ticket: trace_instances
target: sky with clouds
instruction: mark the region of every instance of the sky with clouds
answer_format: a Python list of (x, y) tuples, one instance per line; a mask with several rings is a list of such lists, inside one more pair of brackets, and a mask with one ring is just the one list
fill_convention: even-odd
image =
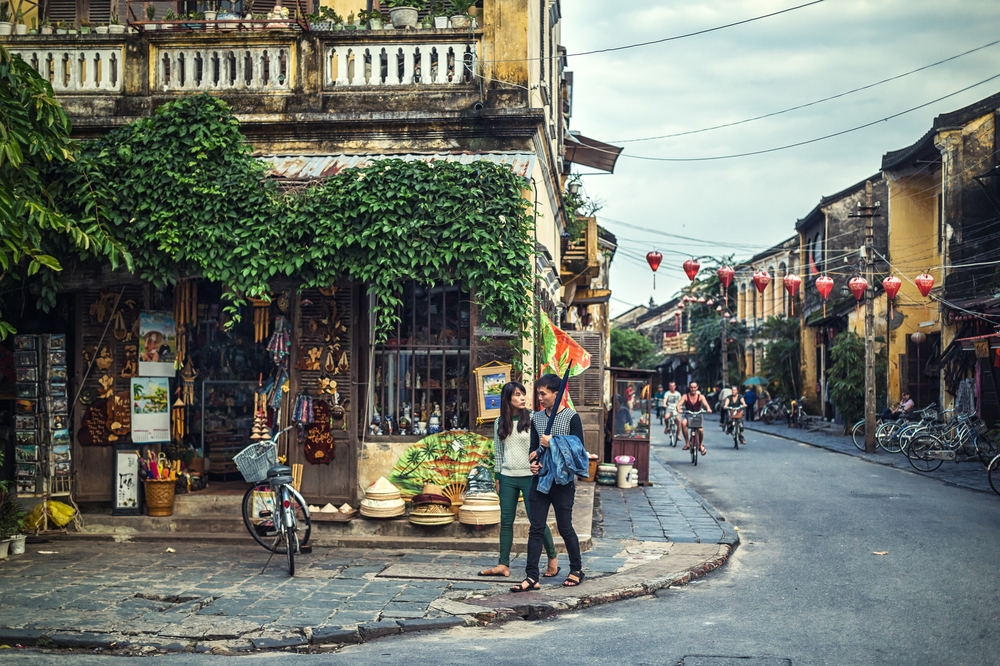
[[(595, 139), (610, 142), (684, 132), (737, 121), (803, 104), (903, 73), (1000, 39), (1000, 3), (996, 0), (831, 0), (762, 20), (698, 36), (616, 52), (574, 56), (580, 52), (637, 43), (705, 29), (803, 4), (806, 0), (617, 0), (562, 0), (562, 41), (569, 54), (568, 68), (574, 72), (573, 129)], [(627, 157), (700, 158), (755, 151), (807, 140), (875, 121), (955, 92), (1000, 73), (1000, 43), (958, 59), (846, 97), (785, 114), (732, 127), (667, 139), (627, 143), (613, 175), (584, 176), (586, 194), (604, 202), (598, 221), (618, 236), (620, 248), (612, 267), (612, 314), (620, 314), (635, 304), (662, 303), (688, 282), (681, 268), (683, 254), (745, 258), (793, 235), (795, 221), (810, 211), (820, 199), (878, 172), (883, 153), (910, 145), (929, 129), (935, 115), (962, 107), (1000, 91), (999, 78), (897, 118), (849, 134), (782, 151), (741, 158), (693, 162), (654, 162)], [(665, 253), (653, 291), (652, 273), (642, 257), (653, 248)], [(691, 242), (655, 234), (656, 230), (687, 237)]]

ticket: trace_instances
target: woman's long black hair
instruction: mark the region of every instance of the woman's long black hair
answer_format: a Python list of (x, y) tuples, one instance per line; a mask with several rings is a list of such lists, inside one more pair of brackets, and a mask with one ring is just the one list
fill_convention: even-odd
[[(524, 386), (520, 382), (512, 381), (504, 385), (501, 395), (501, 413), (498, 428), (498, 435), (501, 440), (505, 440), (513, 431), (513, 418), (515, 415), (510, 401), (514, 394), (515, 390), (519, 390), (526, 396), (528, 395)], [(517, 425), (518, 432), (523, 432), (529, 429), (531, 425), (531, 419), (530, 412), (525, 408), (516, 414), (518, 422)]]

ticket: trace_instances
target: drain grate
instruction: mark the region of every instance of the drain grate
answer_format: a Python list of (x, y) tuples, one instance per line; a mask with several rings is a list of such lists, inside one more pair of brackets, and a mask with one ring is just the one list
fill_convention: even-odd
[(681, 659), (677, 666), (792, 666), (791, 659), (772, 657), (732, 656), (703, 655), (687, 655)]

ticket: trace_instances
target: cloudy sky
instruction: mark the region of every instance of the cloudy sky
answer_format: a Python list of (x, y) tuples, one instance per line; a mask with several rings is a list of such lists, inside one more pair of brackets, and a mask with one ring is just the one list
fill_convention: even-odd
[[(563, 40), (575, 78), (572, 129), (608, 142), (686, 132), (778, 111), (892, 77), (1000, 39), (1000, 3), (996, 0), (830, 0), (781, 15), (703, 35), (628, 50), (573, 57), (575, 53), (642, 42), (705, 29), (799, 5), (809, 0), (617, 0), (563, 0)], [(882, 154), (911, 144), (928, 129), (935, 115), (961, 107), (1000, 91), (1000, 78), (870, 128), (796, 148), (751, 157), (695, 162), (654, 162), (626, 157), (699, 158), (762, 150), (814, 138), (875, 121), (950, 94), (1000, 73), (1000, 43), (936, 67), (839, 99), (751, 123), (674, 138), (627, 143), (614, 175), (585, 176), (586, 193), (604, 202), (599, 221), (618, 236), (621, 249), (612, 267), (612, 313), (618, 314), (653, 297), (660, 304), (688, 281), (680, 267), (685, 257), (675, 252), (714, 256), (732, 253), (743, 259), (794, 234), (794, 223), (824, 197), (878, 172)], [(643, 256), (654, 247), (664, 254), (655, 289)], [(697, 241), (674, 240), (636, 227), (684, 235)]]

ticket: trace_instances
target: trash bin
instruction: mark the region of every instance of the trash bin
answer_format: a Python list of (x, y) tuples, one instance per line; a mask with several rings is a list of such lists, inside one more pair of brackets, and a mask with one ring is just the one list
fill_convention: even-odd
[(631, 456), (617, 456), (614, 460), (617, 466), (617, 487), (623, 489), (632, 488), (629, 476), (634, 466), (635, 458)]

